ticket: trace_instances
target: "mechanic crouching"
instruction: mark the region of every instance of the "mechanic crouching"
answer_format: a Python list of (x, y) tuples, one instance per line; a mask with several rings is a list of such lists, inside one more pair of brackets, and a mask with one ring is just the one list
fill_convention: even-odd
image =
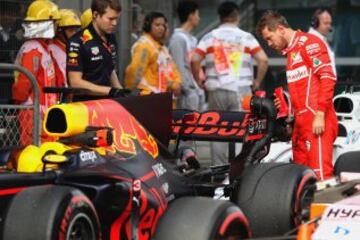
[[(311, 167), (315, 172), (319, 180), (323, 180), (333, 176), (333, 166), (332, 161), (333, 145), (337, 135), (338, 128), (337, 119), (332, 101), (336, 79), (328, 49), (322, 40), (314, 35), (291, 29), (285, 18), (277, 12), (271, 11), (267, 11), (261, 18), (257, 26), (257, 32), (267, 43), (271, 47), (287, 56), (287, 64), (286, 68), (288, 87), (290, 95), (290, 100), (293, 107), (295, 120), (292, 136), (293, 159), (295, 163), (305, 165)], [(275, 99), (275, 104), (279, 107), (279, 99)]]

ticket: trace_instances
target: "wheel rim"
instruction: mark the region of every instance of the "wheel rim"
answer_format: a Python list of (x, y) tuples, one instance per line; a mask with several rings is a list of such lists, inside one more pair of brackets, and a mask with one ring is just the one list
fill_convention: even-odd
[(92, 221), (89, 216), (83, 213), (79, 213), (70, 221), (69, 226), (67, 233), (66, 240), (96, 240), (95, 233), (95, 229)]
[(299, 186), (294, 207), (294, 220), (295, 226), (299, 225), (300, 223), (309, 219), (310, 207), (314, 197), (315, 190), (313, 178), (311, 174), (309, 174), (302, 179), (302, 181)]

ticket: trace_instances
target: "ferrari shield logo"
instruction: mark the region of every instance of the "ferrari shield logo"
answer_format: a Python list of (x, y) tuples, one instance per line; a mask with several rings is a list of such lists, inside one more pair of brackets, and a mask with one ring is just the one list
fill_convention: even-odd
[(99, 54), (99, 47), (96, 46), (91, 48), (91, 52), (94, 56), (95, 55)]

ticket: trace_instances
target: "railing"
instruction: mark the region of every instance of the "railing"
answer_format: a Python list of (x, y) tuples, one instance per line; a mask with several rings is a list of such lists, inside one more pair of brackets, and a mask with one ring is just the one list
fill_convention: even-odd
[[(30, 137), (32, 139), (31, 143), (35, 145), (40, 145), (40, 131), (41, 121), (39, 105), (39, 91), (37, 81), (33, 75), (26, 69), (20, 66), (14, 64), (0, 63), (0, 70), (7, 70), (18, 71), (24, 74), (28, 78), (32, 85), (33, 97), (33, 105), (0, 104), (0, 149), (9, 149), (19, 147), (21, 147), (22, 137), (21, 132), (27, 130), (32, 133)], [(18, 123), (22, 122), (24, 123), (31, 122), (28, 117), (32, 115), (32, 126), (26, 126), (26, 124), (21, 125)], [(30, 112), (33, 114), (22, 114), (25, 112)]]

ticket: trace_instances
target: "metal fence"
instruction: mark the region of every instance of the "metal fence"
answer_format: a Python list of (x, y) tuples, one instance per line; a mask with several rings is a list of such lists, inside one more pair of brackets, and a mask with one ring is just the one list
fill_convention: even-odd
[[(0, 105), (0, 150), (8, 150), (20, 148), (29, 144), (40, 145), (40, 131), (41, 121), (39, 105), (39, 91), (36, 79), (29, 71), (24, 68), (14, 64), (0, 63), (0, 71), (2, 72), (5, 70), (18, 71), (25, 75), (28, 78), (32, 85), (33, 99), (33, 104), (25, 105), (18, 105), (9, 103)], [(11, 87), (9, 87), (7, 91), (11, 91)]]

